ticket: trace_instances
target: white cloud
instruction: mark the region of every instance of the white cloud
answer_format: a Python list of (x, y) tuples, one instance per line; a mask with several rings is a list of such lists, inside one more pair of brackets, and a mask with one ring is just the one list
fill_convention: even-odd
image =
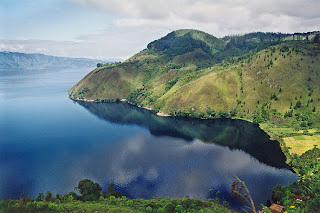
[[(102, 0), (71, 0), (85, 7), (94, 7), (109, 13), (122, 15), (111, 23), (113, 27), (112, 31), (105, 31), (100, 36), (108, 37), (112, 34), (116, 37), (114, 42), (118, 42), (119, 48), (125, 46), (129, 48), (133, 48), (135, 52), (126, 52), (127, 56), (139, 51), (145, 47), (147, 43), (162, 36), (171, 31), (178, 29), (198, 29), (209, 33), (217, 37), (221, 37), (232, 34), (240, 34), (259, 31), (268, 32), (288, 32), (286, 33), (313, 31), (320, 29), (320, 15), (318, 12), (320, 8), (320, 1), (314, 0), (292, 0), (288, 1), (274, 0), (267, 1), (253, 0), (224, 1), (220, 0), (216, 1), (202, 0), (167, 0), (159, 1), (137, 0), (110, 0), (106, 1)], [(114, 31), (122, 28), (123, 33), (131, 36), (125, 36)], [(114, 52), (122, 52), (114, 49)]]
[(260, 30), (263, 31), (274, 31), (293, 32), (319, 29), (319, 17), (320, 1), (314, 0), (277, 0), (263, 1), (257, 0), (221, 1), (195, 0), (197, 1), (183, 0), (168, 0), (158, 1), (136, 0), (110, 0), (106, 1), (102, 0), (71, 0), (86, 7), (95, 7), (107, 12), (120, 14), (126, 17), (118, 19), (114, 22), (116, 26), (134, 26), (147, 27), (151, 26), (155, 27), (175, 29), (201, 26), (208, 32), (218, 36), (222, 36), (227, 34), (248, 32)]
[[(86, 34), (75, 33), (79, 35), (71, 41), (64, 41), (58, 36), (64, 32), (55, 32), (60, 41), (36, 40), (0, 40), (0, 50), (4, 50), (24, 52), (39, 52), (53, 55), (77, 57), (85, 57), (105, 59), (115, 58), (124, 60), (146, 47), (148, 43), (165, 35), (173, 30), (182, 29), (196, 29), (204, 31), (218, 37), (222, 37), (226, 35), (261, 31), (266, 32), (285, 32), (290, 33), (320, 30), (320, 0), (271, 0), (267, 1), (255, 0), (166, 0), (159, 1), (141, 0), (66, 0), (77, 7), (82, 8), (80, 12), (74, 12), (75, 18), (84, 11), (88, 11), (80, 17), (88, 16), (88, 24), (65, 27), (66, 32), (69, 28)], [(52, 32), (52, 30), (49, 25), (40, 31)], [(87, 26), (96, 24), (98, 28), (92, 27), (87, 29)]]

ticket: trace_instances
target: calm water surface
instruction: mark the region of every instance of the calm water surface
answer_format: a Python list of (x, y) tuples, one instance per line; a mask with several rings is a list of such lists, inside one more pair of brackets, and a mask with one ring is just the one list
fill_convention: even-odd
[[(205, 198), (215, 197), (215, 193), (218, 189), (226, 200), (231, 201), (230, 194), (231, 185), (235, 174), (245, 181), (256, 203), (264, 203), (271, 198), (271, 188), (277, 184), (287, 184), (297, 180), (297, 176), (288, 169), (284, 157), (277, 143), (269, 140), (268, 136), (255, 125), (244, 121), (236, 120), (222, 120), (206, 121), (191, 119), (158, 117), (151, 113), (123, 103), (107, 104), (76, 102), (69, 99), (66, 91), (91, 70), (84, 70), (69, 70), (50, 72), (9, 75), (8, 73), (0, 73), (0, 198), (18, 198), (21, 192), (25, 192), (33, 197), (48, 190), (55, 194), (73, 191), (79, 180), (88, 178), (101, 184), (104, 190), (110, 182), (114, 182), (117, 189), (130, 198), (172, 197), (185, 197), (185, 196)], [(213, 189), (213, 193), (209, 194), (209, 189)]]

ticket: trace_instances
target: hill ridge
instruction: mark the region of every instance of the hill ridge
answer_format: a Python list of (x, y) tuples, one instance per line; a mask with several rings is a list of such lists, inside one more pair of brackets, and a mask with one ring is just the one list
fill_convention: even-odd
[[(306, 34), (310, 38), (301, 38), (304, 34), (300, 34), (300, 40), (289, 40), (291, 33), (287, 39), (277, 40), (276, 34), (265, 42), (254, 34), (250, 37), (240, 36), (231, 38), (224, 41), (209, 35), (209, 40), (221, 42), (222, 46), (214, 53), (205, 46), (202, 38), (210, 34), (195, 30), (178, 30), (148, 44), (148, 48), (136, 54), (124, 62), (100, 67), (94, 70), (69, 90), (70, 98), (95, 101), (113, 101), (125, 99), (135, 105), (159, 111), (165, 114), (206, 118), (234, 116), (251, 119), (257, 122), (273, 119), (283, 119), (285, 114), (292, 111), (309, 118), (319, 114), (320, 102), (320, 79), (319, 75), (320, 59), (320, 47), (318, 42), (314, 42), (317, 34)], [(299, 100), (302, 105), (294, 110), (295, 105)], [(298, 117), (299, 123), (302, 118)]]

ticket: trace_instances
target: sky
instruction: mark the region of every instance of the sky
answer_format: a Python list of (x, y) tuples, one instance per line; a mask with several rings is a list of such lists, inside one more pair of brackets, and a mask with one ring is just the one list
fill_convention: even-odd
[(288, 33), (316, 31), (320, 30), (320, 0), (23, 0), (22, 0), (0, 0), (0, 51), (6, 51), (30, 53), (41, 53), (50, 55), (72, 57), (83, 57), (107, 60), (124, 60), (136, 53), (146, 48), (148, 43), (164, 36), (170, 32), (179, 29), (196, 29), (204, 31), (220, 38), (226, 35), (241, 34), (252, 32), (279, 32)]

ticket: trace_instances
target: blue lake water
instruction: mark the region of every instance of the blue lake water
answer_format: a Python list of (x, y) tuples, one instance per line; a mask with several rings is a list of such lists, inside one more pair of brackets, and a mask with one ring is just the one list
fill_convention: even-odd
[[(122, 103), (97, 103), (75, 102), (68, 98), (67, 90), (88, 73), (90, 69), (9, 74), (0, 72), (0, 198), (18, 198), (22, 191), (33, 197), (48, 190), (55, 194), (61, 194), (72, 191), (80, 180), (87, 178), (99, 183), (105, 191), (110, 182), (114, 182), (117, 188), (122, 194), (131, 198), (174, 197), (193, 197), (206, 198), (215, 197), (215, 193), (218, 189), (226, 200), (231, 201), (230, 191), (235, 175), (244, 180), (257, 204), (264, 203), (271, 198), (271, 188), (277, 184), (287, 184), (297, 180), (297, 175), (290, 171), (285, 163), (285, 158), (281, 151), (277, 142), (269, 140), (268, 136), (254, 124), (238, 120), (205, 120), (159, 117), (147, 111)], [(213, 193), (209, 194), (209, 189), (213, 189)]]

